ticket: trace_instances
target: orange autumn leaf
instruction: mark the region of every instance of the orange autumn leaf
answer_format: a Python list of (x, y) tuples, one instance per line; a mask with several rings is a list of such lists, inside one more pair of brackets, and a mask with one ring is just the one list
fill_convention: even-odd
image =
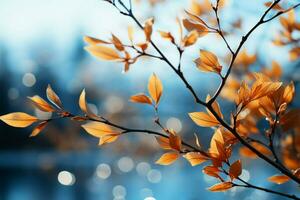
[(290, 178), (288, 176), (284, 175), (276, 175), (272, 176), (268, 178), (268, 181), (278, 184), (282, 184), (290, 180)]
[(119, 54), (113, 49), (109, 47), (103, 46), (99, 46), (91, 45), (93, 46), (89, 46), (85, 47), (85, 51), (86, 50), (91, 54), (96, 57), (104, 60), (113, 61), (121, 61), (121, 58)]
[(160, 136), (156, 136), (158, 137), (155, 137), (157, 141), (161, 148), (166, 150), (170, 150), (172, 149), (170, 145), (169, 138), (164, 137)]
[(119, 50), (120, 51), (124, 51), (125, 50), (122, 43), (118, 37), (113, 34), (112, 33), (112, 38), (111, 42), (114, 44), (115, 48)]
[(209, 176), (217, 178), (221, 180), (222, 180), (220, 176), (219, 175), (220, 171), (221, 172), (219, 168), (215, 166), (205, 166), (202, 171), (203, 173)]
[(192, 45), (196, 43), (199, 36), (198, 32), (194, 30), (192, 31), (188, 34), (188, 35), (184, 37), (182, 42), (184, 47), (187, 47)]
[(86, 35), (83, 39), (85, 42), (91, 45), (104, 44), (110, 44), (110, 43), (103, 40), (98, 39), (93, 37), (87, 36)]
[[(276, 5), (272, 7), (272, 9), (280, 11), (284, 9), (278, 4), (276, 4)], [(273, 3), (274, 2), (269, 1), (264, 4), (266, 7), (270, 7)]]
[(169, 140), (170, 147), (175, 150), (180, 151), (181, 151), (181, 145), (182, 147), (181, 140), (181, 139), (179, 135), (173, 131), (170, 131)]
[(48, 123), (48, 121), (44, 121), (40, 123), (39, 123), (33, 130), (30, 136), (28, 137), (33, 137), (38, 135), (46, 126)]
[(201, 154), (202, 153), (194, 152), (188, 152), (190, 153), (186, 153), (183, 157), (187, 159), (192, 166), (195, 166), (201, 164), (209, 159), (208, 157)]
[(32, 97), (28, 97), (35, 106), (40, 110), (46, 112), (54, 112), (55, 110), (51, 105), (42, 98), (40, 96), (36, 95)]
[(50, 84), (49, 84), (46, 90), (46, 94), (49, 101), (54, 104), (57, 108), (62, 109), (63, 106), (62, 105), (60, 98), (58, 96), (51, 87)]
[(189, 31), (195, 31), (193, 30), (197, 31), (198, 35), (198, 37), (200, 37), (206, 35), (208, 33), (208, 29), (202, 24), (197, 23), (193, 23), (193, 22), (187, 19), (183, 19), (182, 22), (183, 26)]
[(79, 100), (79, 106), (82, 111), (88, 116), (92, 117), (96, 117), (96, 115), (90, 110), (86, 101), (86, 94), (85, 89), (83, 89), (80, 95)]
[[(249, 148), (245, 147), (241, 147), (239, 151), (240, 155), (241, 155), (245, 157), (251, 158), (254, 159), (259, 157), (252, 151)], [(269, 149), (268, 149), (264, 146), (258, 143), (253, 142), (251, 143), (250, 143), (255, 149), (259, 151), (265, 155), (271, 155), (271, 153)]]
[(100, 137), (98, 145), (100, 146), (108, 143), (111, 143), (115, 141), (119, 138), (119, 135), (109, 135), (105, 136), (102, 136)]
[(159, 102), (163, 91), (163, 86), (160, 80), (156, 75), (157, 74), (152, 74), (150, 78), (149, 77), (148, 87), (148, 91), (150, 95), (154, 101), (157, 106)]
[(0, 120), (1, 120), (5, 123), (9, 125), (14, 127), (23, 128), (29, 126), (33, 123), (38, 121), (38, 118), (37, 118), (26, 113), (20, 112), (13, 112), (15, 113), (11, 113), (4, 115), (0, 116)]
[(179, 154), (176, 152), (170, 152), (163, 154), (156, 162), (156, 164), (165, 165), (169, 165), (173, 163), (179, 158)]
[(114, 130), (109, 126), (103, 123), (99, 122), (89, 122), (89, 123), (82, 125), (83, 129), (88, 133), (95, 137), (97, 137), (99, 138), (103, 136), (114, 135), (119, 135), (120, 133)]
[(200, 56), (199, 58), (195, 60), (195, 62), (199, 70), (206, 72), (214, 72), (220, 74), (222, 69), (222, 67), (219, 63), (218, 59), (216, 55), (208, 51), (204, 50), (200, 50)]
[(191, 112), (193, 113), (189, 113), (190, 118), (198, 125), (203, 127), (207, 127), (218, 126), (219, 124), (218, 120), (213, 116), (204, 112)]
[(151, 19), (146, 20), (144, 27), (144, 32), (146, 39), (146, 40), (148, 43), (151, 39), (152, 31), (152, 27), (154, 23), (154, 19), (153, 18), (149, 18)]
[(231, 178), (232, 179), (237, 178), (241, 175), (242, 171), (242, 165), (240, 160), (235, 161), (232, 165), (231, 163), (229, 170), (229, 175)]
[(159, 31), (161, 37), (170, 41), (170, 42), (175, 43), (175, 40), (173, 36), (170, 32)]
[(218, 183), (214, 185), (207, 189), (213, 192), (221, 192), (231, 189), (233, 186), (234, 185), (230, 182), (220, 182), (222, 183)]
[(139, 103), (149, 104), (152, 105), (152, 99), (146, 95), (144, 94), (136, 94), (138, 95), (134, 95), (130, 97), (130, 101), (132, 102)]

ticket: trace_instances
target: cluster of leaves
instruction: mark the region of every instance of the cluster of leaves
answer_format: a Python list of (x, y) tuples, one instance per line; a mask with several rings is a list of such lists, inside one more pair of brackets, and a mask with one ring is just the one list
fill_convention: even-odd
[[(198, 111), (189, 113), (191, 120), (198, 126), (212, 128), (213, 132), (209, 148), (205, 150), (201, 145), (197, 135), (195, 135), (195, 146), (186, 142), (176, 131), (164, 127), (160, 122), (158, 111), (159, 105), (163, 91), (163, 84), (155, 73), (150, 76), (148, 84), (148, 94), (140, 93), (130, 97), (131, 102), (151, 105), (156, 113), (154, 123), (160, 128), (162, 132), (150, 130), (129, 128), (118, 125), (101, 116), (94, 114), (87, 106), (85, 89), (79, 96), (79, 106), (84, 115), (75, 115), (65, 110), (57, 94), (56, 94), (49, 85), (46, 91), (49, 102), (38, 96), (29, 97), (35, 107), (42, 111), (55, 113), (57, 118), (42, 120), (28, 114), (18, 112), (0, 116), (0, 120), (14, 127), (26, 127), (34, 123), (38, 123), (30, 136), (37, 136), (53, 119), (68, 118), (83, 123), (82, 128), (89, 134), (99, 139), (99, 145), (115, 142), (121, 135), (131, 132), (142, 132), (148, 134), (155, 135), (158, 145), (166, 151), (155, 163), (163, 165), (170, 165), (181, 157), (185, 158), (193, 167), (205, 163), (203, 173), (216, 179), (220, 182), (210, 187), (210, 191), (224, 191), (239, 186), (257, 189), (294, 199), (299, 197), (252, 185), (241, 178), (242, 170), (242, 159), (232, 161), (232, 152), (237, 148), (241, 156), (253, 159), (260, 157), (282, 173), (269, 177), (269, 181), (279, 184), (292, 180), (300, 184), (300, 165), (299, 161), (300, 143), (300, 109), (289, 106), (295, 97), (295, 87), (293, 82), (287, 83), (283, 81), (281, 66), (276, 61), (272, 61), (272, 67), (262, 67), (258, 70), (253, 71), (252, 66), (257, 65), (257, 54), (250, 55), (242, 46), (249, 36), (257, 27), (287, 12), (288, 18), (280, 17), (280, 22), (284, 29), (274, 41), (275, 45), (295, 45), (290, 52), (291, 59), (295, 60), (300, 57), (299, 40), (294, 38), (293, 32), (300, 30), (300, 26), (296, 19), (293, 9), (299, 6), (300, 4), (287, 8), (283, 8), (279, 0), (264, 3), (267, 9), (259, 21), (242, 39), (236, 50), (231, 47), (226, 38), (229, 33), (222, 30), (218, 13), (219, 9), (226, 5), (226, 1), (218, 0), (215, 6), (209, 0), (205, 0), (201, 3), (193, 0), (190, 11), (185, 11), (186, 17), (181, 20), (177, 20), (179, 25), (179, 36), (177, 40), (174, 33), (163, 31), (158, 31), (161, 37), (167, 40), (178, 49), (180, 60), (186, 48), (196, 44), (199, 38), (203, 37), (210, 33), (215, 34), (224, 41), (231, 55), (228, 68), (224, 68), (222, 63), (228, 62), (227, 57), (223, 58), (210, 51), (201, 49), (198, 58), (194, 60), (194, 64), (200, 71), (217, 75), (221, 81), (219, 88), (214, 95), (207, 95), (206, 100), (202, 101), (197, 95), (193, 88), (185, 78), (181, 68), (181, 63), (176, 67), (172, 64), (153, 41), (154, 19), (150, 17), (142, 26), (132, 13), (131, 0), (129, 9), (122, 1), (114, 1), (106, 0), (120, 11), (124, 15), (131, 17), (143, 31), (145, 37), (142, 42), (136, 42), (134, 36), (132, 27), (128, 28), (129, 45), (122, 41), (113, 33), (110, 40), (103, 40), (88, 36), (84, 37), (84, 41), (89, 45), (84, 49), (99, 59), (123, 63), (125, 73), (140, 57), (145, 56), (161, 60), (167, 63), (182, 81), (195, 99), (197, 104), (204, 105), (207, 111)], [(235, 109), (229, 115), (223, 114), (217, 99), (219, 95), (233, 103)], [(260, 121), (266, 121), (269, 126), (261, 131), (258, 126)], [(267, 14), (272, 10), (276, 13), (266, 20)], [(238, 20), (232, 27), (240, 27), (242, 22)], [(157, 54), (152, 54), (150, 50), (155, 50)]]

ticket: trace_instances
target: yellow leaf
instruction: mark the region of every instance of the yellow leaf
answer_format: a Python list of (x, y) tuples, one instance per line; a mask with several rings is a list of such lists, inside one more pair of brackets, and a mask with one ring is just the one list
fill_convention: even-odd
[(173, 43), (175, 43), (175, 39), (174, 38), (170, 32), (159, 31), (161, 37), (170, 41)]
[(282, 184), (290, 180), (290, 178), (288, 176), (284, 175), (276, 175), (272, 176), (268, 178), (268, 181), (278, 184)]
[(176, 152), (170, 152), (163, 154), (156, 162), (156, 164), (165, 165), (169, 165), (176, 161), (179, 157), (179, 154)]
[(83, 39), (85, 42), (91, 45), (104, 44), (110, 44), (110, 43), (103, 40), (102, 40), (88, 36), (85, 36)]
[(39, 120), (35, 117), (25, 113), (19, 112), (14, 112), (16, 113), (12, 113), (0, 116), (0, 120), (1, 120), (7, 124), (11, 126), (16, 127), (23, 128), (29, 126), (33, 123)]
[(93, 46), (89, 46), (85, 47), (85, 51), (86, 50), (90, 53), (96, 57), (104, 60), (115, 61), (121, 61), (121, 58), (119, 54), (113, 49), (109, 47), (102, 46), (98, 46), (92, 45)]
[(115, 48), (119, 50), (120, 51), (124, 51), (124, 48), (122, 43), (118, 37), (116, 37), (113, 33), (112, 35), (112, 43), (114, 44)]
[(61, 109), (63, 107), (59, 97), (58, 96), (53, 90), (49, 84), (46, 90), (47, 97), (49, 101), (53, 103), (57, 108)]
[(152, 28), (154, 21), (153, 17), (152, 19), (151, 17), (150, 19), (146, 20), (144, 28), (144, 33), (146, 38), (146, 42), (147, 41), (149, 42), (151, 39), (152, 32)]
[(192, 112), (194, 113), (189, 113), (190, 118), (198, 125), (203, 127), (207, 127), (218, 126), (219, 124), (219, 123), (216, 118), (206, 113), (202, 112)]
[(119, 135), (106, 135), (108, 136), (104, 136), (100, 137), (99, 142), (98, 146), (99, 144), (99, 146), (109, 143), (111, 143), (115, 141), (119, 138)]
[(214, 72), (220, 74), (222, 69), (222, 67), (219, 63), (218, 59), (216, 55), (208, 51), (204, 50), (200, 50), (200, 56), (199, 58), (195, 60), (195, 62), (197, 66), (201, 71), (208, 72)]
[(187, 159), (193, 167), (194, 166), (198, 165), (208, 160), (209, 159), (208, 157), (201, 154), (202, 153), (194, 152), (190, 152), (186, 154), (183, 157)]
[(32, 97), (28, 97), (37, 108), (42, 111), (47, 112), (54, 112), (55, 110), (51, 105), (47, 103), (44, 99), (37, 95), (36, 95)]
[(110, 135), (116, 136), (114, 135), (119, 135), (120, 133), (114, 130), (109, 126), (103, 123), (99, 122), (90, 122), (81, 126), (86, 130), (84, 131), (86, 131), (93, 136), (100, 138), (100, 137)]
[(232, 179), (236, 178), (241, 175), (242, 171), (242, 165), (240, 160), (237, 160), (237, 161), (230, 165), (229, 171), (229, 175), (231, 178)]
[(86, 114), (91, 117), (96, 117), (96, 116), (89, 108), (86, 101), (86, 94), (85, 89), (83, 89), (80, 95), (79, 100), (79, 105), (81, 110)]
[(130, 101), (132, 102), (139, 103), (143, 103), (152, 105), (152, 101), (151, 98), (144, 94), (136, 94), (138, 95), (134, 95), (130, 97)]
[(219, 183), (214, 185), (207, 189), (213, 192), (220, 192), (228, 190), (233, 187), (233, 184), (230, 182), (221, 182), (223, 183)]
[(148, 85), (148, 90), (150, 95), (155, 102), (156, 105), (158, 105), (160, 99), (163, 91), (163, 86), (159, 78), (154, 74), (150, 77)]
[(158, 137), (155, 137), (157, 141), (161, 148), (166, 150), (170, 150), (172, 149), (170, 145), (169, 138), (164, 137), (160, 136), (156, 136)]
[(39, 123), (33, 130), (30, 136), (28, 137), (33, 137), (38, 135), (46, 126), (48, 123), (48, 121), (44, 121), (40, 123)]
[(206, 35), (208, 33), (208, 29), (203, 25), (202, 24), (194, 23), (191, 21), (187, 19), (185, 19), (181, 22), (183, 22), (183, 26), (189, 31), (193, 31), (193, 30), (197, 31), (198, 35), (198, 37), (200, 37)]
[(198, 32), (194, 30), (190, 32), (183, 40), (183, 46), (186, 47), (190, 46), (196, 43), (199, 36)]
[(179, 135), (173, 131), (170, 131), (169, 141), (170, 145), (171, 148), (175, 150), (180, 151), (181, 149), (181, 139)]

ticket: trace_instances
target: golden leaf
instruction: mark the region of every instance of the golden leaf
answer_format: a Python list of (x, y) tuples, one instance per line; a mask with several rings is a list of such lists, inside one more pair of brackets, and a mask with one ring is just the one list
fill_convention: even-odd
[(217, 178), (221, 180), (221, 176), (220, 178), (219, 173), (220, 172), (219, 168), (215, 166), (207, 166), (203, 168), (202, 172), (207, 175), (210, 176)]
[(99, 144), (99, 146), (109, 143), (111, 143), (115, 141), (119, 138), (119, 135), (106, 135), (108, 136), (104, 136), (100, 137), (99, 142), (98, 146)]
[(152, 99), (146, 95), (144, 94), (136, 94), (138, 95), (134, 95), (130, 97), (130, 101), (132, 102), (139, 103), (143, 103), (152, 105)]
[(104, 60), (115, 61), (121, 61), (121, 58), (119, 54), (113, 49), (109, 47), (101, 46), (96, 46), (92, 45), (94, 46), (89, 46), (85, 47), (85, 51), (86, 50), (90, 53), (96, 57)]
[(62, 109), (62, 107), (63, 107), (59, 97), (58, 96), (53, 90), (49, 84), (46, 90), (47, 97), (50, 102), (54, 104), (57, 108)]
[(190, 153), (186, 153), (183, 157), (187, 159), (193, 167), (194, 166), (201, 164), (209, 159), (208, 157), (201, 154), (202, 153), (194, 152), (188, 152)]
[(163, 91), (163, 86), (160, 80), (156, 75), (157, 74), (152, 74), (152, 75), (149, 80), (148, 85), (148, 90), (150, 95), (155, 102), (156, 105), (158, 105), (160, 99)]
[(144, 28), (144, 33), (146, 38), (146, 42), (147, 41), (149, 42), (151, 39), (152, 32), (152, 28), (154, 21), (153, 17), (152, 19), (151, 17), (150, 19), (146, 20)]
[(133, 43), (133, 32), (134, 34), (133, 27), (131, 26), (129, 26), (127, 30), (128, 32), (128, 37), (131, 43)]
[(85, 89), (83, 89), (80, 95), (79, 100), (79, 106), (82, 111), (86, 114), (91, 117), (96, 117), (96, 116), (89, 108), (86, 101), (86, 94)]
[(186, 47), (190, 46), (196, 43), (199, 36), (198, 32), (194, 30), (192, 31), (185, 37), (184, 36), (183, 42), (183, 46)]
[(26, 113), (18, 112), (14, 112), (16, 113), (12, 113), (0, 116), (0, 120), (1, 120), (7, 124), (11, 126), (16, 127), (23, 128), (29, 126), (33, 123), (39, 120), (34, 116), (32, 116)]
[(28, 97), (37, 108), (42, 111), (47, 112), (54, 112), (55, 110), (51, 105), (44, 100), (44, 99), (37, 95), (36, 95), (32, 97)]
[(290, 180), (290, 178), (288, 176), (284, 175), (276, 175), (272, 176), (268, 178), (268, 181), (278, 184), (282, 184)]
[(183, 19), (182, 22), (184, 27), (189, 31), (193, 31), (193, 30), (197, 31), (198, 34), (198, 38), (199, 37), (206, 35), (208, 33), (208, 29), (203, 25), (202, 24), (194, 23), (191, 21), (187, 19)]
[(83, 39), (85, 42), (91, 45), (104, 44), (110, 44), (110, 43), (103, 40), (98, 39), (93, 37), (87, 36), (86, 35)]
[(176, 152), (170, 152), (163, 154), (156, 162), (156, 164), (165, 165), (169, 165), (173, 163), (179, 158), (179, 154)]
[(170, 150), (172, 149), (170, 145), (169, 138), (164, 137), (160, 136), (156, 136), (158, 137), (155, 137), (157, 141), (161, 148), (166, 150)]
[(85, 129), (84, 130), (93, 136), (99, 138), (103, 136), (111, 135), (116, 136), (114, 135), (119, 135), (120, 133), (114, 130), (109, 126), (103, 123), (99, 122), (90, 122), (81, 126)]
[(249, 55), (246, 50), (245, 48), (244, 50), (239, 53), (236, 58), (234, 64), (239, 65), (248, 66), (254, 63), (255, 63), (256, 59), (257, 59), (255, 54), (253, 55)]
[(215, 117), (208, 114), (204, 112), (192, 112), (194, 113), (189, 113), (190, 118), (198, 125), (203, 127), (207, 127), (218, 126), (219, 124), (219, 123)]
[(212, 186), (209, 188), (207, 189), (213, 192), (220, 192), (228, 190), (233, 187), (233, 184), (230, 182), (223, 182), (216, 184)]
[(231, 163), (229, 170), (229, 175), (231, 178), (232, 179), (237, 178), (241, 175), (242, 171), (242, 165), (240, 160), (235, 161), (232, 165)]
[(199, 58), (195, 60), (195, 62), (197, 66), (201, 71), (208, 72), (214, 72), (220, 74), (222, 69), (222, 67), (219, 63), (218, 59), (216, 55), (208, 51), (204, 50), (200, 50), (200, 56)]
[(48, 123), (48, 121), (43, 121), (37, 125), (33, 130), (30, 136), (31, 137), (37, 136), (46, 126)]
[(124, 48), (122, 43), (118, 37), (116, 37), (113, 33), (112, 35), (112, 43), (114, 44), (115, 48), (119, 50), (120, 51), (124, 51)]
[(170, 145), (171, 148), (175, 150), (180, 151), (181, 149), (182, 144), (181, 143), (181, 139), (179, 135), (173, 131), (170, 131), (169, 141)]
[(173, 43), (175, 43), (175, 39), (174, 38), (170, 32), (159, 31), (161, 37), (170, 41)]
[[(254, 159), (259, 157), (252, 151), (248, 148), (246, 147), (241, 147), (239, 151), (240, 154), (245, 157), (251, 158)], [(264, 146), (258, 143), (253, 142), (251, 143), (250, 143), (254, 148), (262, 153), (262, 154), (267, 155), (271, 155), (271, 153), (269, 149), (268, 149)]]

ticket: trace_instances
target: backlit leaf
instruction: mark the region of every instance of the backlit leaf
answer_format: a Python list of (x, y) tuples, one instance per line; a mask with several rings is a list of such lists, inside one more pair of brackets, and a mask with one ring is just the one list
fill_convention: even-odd
[(96, 115), (90, 110), (86, 101), (86, 94), (85, 89), (83, 89), (80, 95), (79, 100), (79, 105), (81, 110), (87, 115), (91, 117), (96, 117)]
[(40, 123), (33, 129), (33, 130), (30, 136), (31, 137), (37, 136), (46, 126), (48, 123), (48, 121), (44, 121)]
[(161, 148), (166, 150), (170, 150), (172, 149), (170, 145), (169, 138), (164, 137), (160, 136), (156, 136), (158, 137), (155, 137), (157, 141)]
[(99, 46), (91, 45), (93, 46), (89, 46), (85, 47), (85, 51), (86, 50), (90, 53), (96, 57), (104, 60), (113, 61), (121, 61), (121, 58), (119, 54), (113, 49), (109, 47), (103, 46)]
[(219, 63), (218, 59), (216, 55), (208, 51), (204, 50), (200, 50), (200, 56), (199, 58), (195, 60), (195, 62), (197, 66), (201, 71), (208, 72), (214, 72), (220, 74), (222, 69), (222, 67)]
[(169, 139), (170, 147), (175, 150), (180, 151), (181, 149), (181, 139), (179, 135), (175, 132), (174, 131), (170, 131)]
[(198, 125), (203, 127), (207, 127), (218, 126), (219, 124), (219, 123), (216, 118), (204, 112), (192, 112), (194, 113), (189, 113), (190, 118)]
[(208, 157), (201, 154), (202, 153), (194, 152), (190, 152), (186, 154), (183, 157), (187, 159), (193, 167), (194, 166), (198, 165), (208, 160), (209, 159)]
[(14, 112), (16, 113), (12, 113), (0, 116), (0, 120), (1, 120), (5, 123), (11, 126), (16, 127), (23, 128), (29, 126), (33, 123), (39, 120), (35, 117), (25, 113), (19, 112)]
[(136, 94), (138, 95), (134, 95), (130, 97), (130, 101), (132, 102), (139, 103), (143, 103), (152, 105), (152, 101), (151, 98), (144, 94)]
[(47, 97), (49, 101), (53, 103), (54, 105), (60, 109), (62, 109), (63, 106), (62, 105), (60, 98), (58, 96), (51, 87), (49, 84), (46, 90)]
[(108, 136), (104, 136), (100, 137), (99, 142), (98, 146), (99, 144), (99, 146), (109, 143), (111, 143), (115, 141), (119, 138), (119, 135), (106, 135)]
[(37, 108), (42, 111), (47, 112), (54, 112), (55, 110), (51, 105), (44, 100), (44, 99), (37, 95), (36, 95), (32, 97), (28, 97)]
[(240, 176), (242, 172), (242, 167), (241, 162), (242, 161), (238, 160), (236, 161), (232, 164), (230, 166), (229, 171), (229, 175), (231, 178), (232, 179), (236, 178)]
[(148, 90), (150, 95), (155, 102), (156, 105), (158, 105), (160, 99), (163, 91), (163, 86), (160, 80), (156, 75), (157, 74), (152, 74), (149, 80), (148, 86)]
[(209, 188), (207, 189), (213, 192), (220, 192), (228, 190), (233, 187), (233, 184), (230, 182), (223, 182), (216, 184), (212, 186)]
[(144, 33), (146, 38), (146, 41), (150, 41), (151, 39), (152, 32), (152, 28), (154, 21), (154, 20), (155, 19), (152, 18), (148, 19), (145, 23), (144, 29)]
[(184, 37), (183, 42), (183, 46), (186, 47), (190, 46), (196, 43), (199, 36), (198, 32), (194, 30), (192, 31), (188, 34), (188, 35)]
[(282, 184), (290, 180), (290, 178), (288, 176), (284, 175), (276, 175), (272, 176), (268, 178), (268, 181), (278, 184)]
[(83, 40), (87, 43), (91, 45), (104, 44), (110, 44), (110, 43), (103, 40), (98, 39), (93, 37), (87, 36), (85, 36)]
[(156, 164), (165, 165), (169, 165), (173, 163), (179, 158), (179, 154), (176, 152), (170, 152), (163, 154), (156, 162)]
[(85, 129), (84, 130), (93, 136), (97, 137), (101, 138), (99, 137), (110, 135), (116, 136), (114, 135), (119, 135), (120, 133), (114, 130), (109, 126), (103, 123), (99, 122), (90, 122), (81, 126)]

